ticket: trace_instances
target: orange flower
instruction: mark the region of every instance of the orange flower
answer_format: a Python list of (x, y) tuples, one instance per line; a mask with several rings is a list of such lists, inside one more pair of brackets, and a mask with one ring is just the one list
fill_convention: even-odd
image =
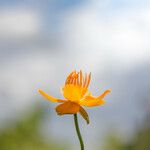
[(62, 89), (63, 95), (65, 98), (65, 100), (59, 99), (56, 98), (49, 95), (43, 91), (39, 89), (39, 93), (43, 96), (48, 100), (54, 102), (62, 103), (55, 108), (58, 115), (73, 114), (75, 114), (79, 112), (84, 119), (89, 123), (89, 118), (87, 113), (83, 107), (82, 106), (92, 107), (95, 106), (103, 105), (105, 102), (103, 99), (109, 92), (110, 94), (110, 90), (106, 90), (104, 93), (97, 97), (92, 96), (92, 94), (93, 93), (89, 92), (88, 88), (91, 78), (91, 73), (87, 75), (83, 76), (82, 71), (78, 72), (74, 71), (70, 73), (70, 74), (67, 78), (64, 86)]

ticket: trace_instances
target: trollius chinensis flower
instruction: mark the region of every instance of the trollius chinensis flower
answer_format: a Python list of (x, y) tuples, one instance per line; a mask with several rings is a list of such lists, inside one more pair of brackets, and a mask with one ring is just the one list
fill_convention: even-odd
[[(40, 89), (38, 92), (48, 100), (52, 102), (62, 103), (55, 108), (55, 109), (58, 115), (74, 114), (75, 123), (76, 127), (78, 126), (77, 117), (77, 113), (80, 113), (82, 117), (86, 120), (87, 124), (89, 124), (89, 117), (86, 111), (83, 107), (83, 106), (87, 107), (91, 107), (103, 105), (105, 102), (103, 98), (108, 94), (110, 93), (110, 90), (107, 90), (98, 96), (93, 96), (91, 92), (88, 89), (90, 83), (91, 77), (91, 73), (83, 75), (82, 71), (76, 72), (77, 71), (72, 71), (68, 76), (63, 87), (62, 86), (62, 91), (64, 98), (65, 99), (54, 98), (56, 97), (51, 96)], [(81, 146), (81, 150), (85, 149), (84, 148), (83, 142), (79, 131), (78, 131), (77, 131)], [(79, 130), (79, 127), (78, 129), (76, 128), (77, 130)]]

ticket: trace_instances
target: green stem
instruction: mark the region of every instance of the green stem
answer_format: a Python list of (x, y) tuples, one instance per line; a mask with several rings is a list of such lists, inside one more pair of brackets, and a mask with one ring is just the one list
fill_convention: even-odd
[(78, 123), (78, 119), (77, 114), (74, 114), (74, 121), (76, 130), (80, 144), (81, 148), (81, 150), (84, 150), (84, 145), (80, 131)]

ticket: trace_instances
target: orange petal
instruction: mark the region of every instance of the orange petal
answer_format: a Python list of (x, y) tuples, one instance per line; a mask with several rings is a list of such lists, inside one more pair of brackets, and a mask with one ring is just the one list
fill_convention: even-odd
[(87, 96), (82, 100), (80, 101), (80, 105), (90, 107), (102, 105), (105, 103), (104, 100), (99, 99), (92, 96)]
[(79, 106), (80, 107), (78, 104), (68, 101), (67, 102), (63, 102), (65, 103), (59, 105), (55, 108), (58, 115), (72, 114), (76, 114), (79, 110)]
[(90, 95), (86, 96), (85, 97), (84, 99), (80, 101), (80, 105), (90, 107), (102, 105), (106, 102), (101, 98), (105, 98), (103, 97), (106, 96), (109, 92), (110, 94), (110, 90), (106, 90), (103, 94), (97, 97), (94, 97)]
[(106, 90), (104, 93), (97, 97), (97, 98), (102, 99), (108, 94), (112, 91), (108, 90)]
[(89, 124), (89, 117), (87, 113), (84, 108), (80, 106), (79, 112), (84, 119), (86, 120), (87, 124)]
[(38, 90), (40, 94), (48, 100), (52, 102), (59, 102), (60, 103), (65, 102), (65, 100), (61, 100), (53, 97), (49, 95), (43, 91), (42, 90)]

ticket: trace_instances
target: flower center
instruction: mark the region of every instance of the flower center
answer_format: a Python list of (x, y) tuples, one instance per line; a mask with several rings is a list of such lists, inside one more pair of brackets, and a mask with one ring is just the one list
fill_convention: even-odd
[(72, 101), (76, 103), (78, 103), (83, 96), (83, 88), (79, 87), (81, 86), (69, 84), (67, 85), (65, 85), (63, 89), (63, 94), (66, 99)]

